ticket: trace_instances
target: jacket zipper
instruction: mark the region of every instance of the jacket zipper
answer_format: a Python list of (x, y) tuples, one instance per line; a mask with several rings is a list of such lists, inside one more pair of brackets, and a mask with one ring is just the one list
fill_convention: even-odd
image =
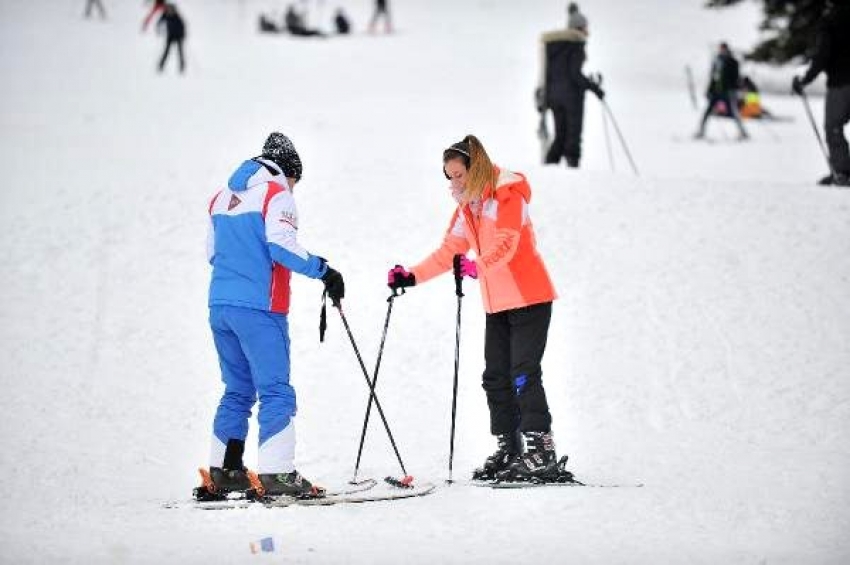
[[(470, 227), (473, 235), (476, 246), (476, 253), (479, 258), (481, 255), (481, 246), (478, 234), (478, 227), (474, 222), (473, 216), (468, 204), (465, 204), (461, 210), (467, 222)], [(480, 277), (480, 282), (483, 287), (487, 305), (492, 309), (492, 301), (486, 279), (486, 275), (483, 271)], [(481, 205), (483, 212), (484, 202), (482, 199)]]

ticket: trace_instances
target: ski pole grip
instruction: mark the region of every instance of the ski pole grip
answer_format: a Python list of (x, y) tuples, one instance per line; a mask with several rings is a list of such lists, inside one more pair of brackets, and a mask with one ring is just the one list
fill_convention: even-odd
[(455, 288), (456, 296), (460, 297), (464, 296), (462, 289), (462, 281), (463, 277), (461, 273), (461, 261), (462, 255), (456, 254), (453, 258), (453, 271), (455, 282)]

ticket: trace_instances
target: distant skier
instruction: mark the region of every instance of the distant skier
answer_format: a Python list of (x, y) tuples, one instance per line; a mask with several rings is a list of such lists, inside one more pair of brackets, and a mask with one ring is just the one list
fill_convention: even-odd
[(172, 45), (176, 45), (178, 56), (180, 74), (185, 71), (185, 62), (183, 45), (186, 35), (186, 24), (173, 3), (167, 3), (157, 24), (158, 29), (164, 27), (166, 33), (164, 50), (157, 69), (162, 72), (169, 55)]
[(850, 153), (847, 140), (844, 135), (844, 129), (850, 120), (850, 6), (847, 2), (829, 1), (817, 35), (816, 49), (807, 72), (801, 77), (793, 77), (792, 90), (796, 93), (802, 95), (803, 89), (817, 77), (822, 70), (827, 75), (827, 89), (824, 116), (824, 127), (831, 172), (818, 182), (823, 185), (850, 186)]
[(151, 8), (143, 20), (142, 27), (143, 32), (147, 30), (147, 28), (156, 15), (164, 11), (166, 6), (165, 0), (153, 0)]
[(275, 23), (270, 17), (265, 14), (260, 14), (258, 20), (258, 28), (261, 33), (280, 33), (281, 31)]
[(101, 1), (102, 0), (87, 0), (84, 15), (85, 18), (90, 18), (94, 8), (97, 8), (101, 19), (106, 19), (106, 14), (105, 9)]
[[(533, 226), (529, 216), (530, 188), (525, 176), (494, 166), (479, 139), (469, 135), (443, 151), (443, 174), (450, 180), (452, 193), (457, 205), (440, 247), (421, 262), (409, 269), (397, 265), (388, 272), (388, 285), (393, 289), (412, 287), (453, 269), (455, 256), (460, 255), (460, 275), (479, 279), (486, 318), (483, 384), (490, 413), (490, 429), (499, 447), (473, 475), (479, 479), (527, 480), (534, 477), (551, 478), (558, 473), (549, 409), (542, 381), (541, 361), (545, 350), (552, 308), (556, 293), (545, 266), (536, 248)], [(475, 251), (475, 260), (464, 257), (469, 250)]]
[(570, 2), (567, 7), (568, 17), (568, 29), (575, 29), (583, 31), (584, 33), (588, 33), (588, 20), (580, 10), (578, 5), (574, 2)]
[(368, 28), (370, 33), (375, 33), (379, 19), (383, 19), (384, 23), (384, 29), (385, 33), (392, 33), (393, 29), (391, 17), (388, 5), (388, 0), (376, 0), (373, 14)]
[(344, 296), (344, 282), (340, 273), (328, 265), (325, 259), (307, 252), (297, 241), (298, 217), (293, 191), (302, 176), (302, 163), (290, 139), (281, 133), (275, 132), (269, 135), (259, 156), (243, 162), (230, 177), (227, 187), (214, 196), (209, 207), (211, 221), (207, 248), (212, 274), (209, 290), (210, 323), (222, 373), (224, 392), (214, 419), (210, 459), (210, 479), (218, 491), (244, 491), (253, 486), (242, 461), (252, 407), (259, 398), (259, 427), (258, 478), (267, 494), (312, 495), (318, 492), (294, 467), (296, 395), (290, 381), (290, 342), (288, 324), (291, 273), (295, 272), (313, 279), (321, 279), (331, 300), (338, 305)]
[(581, 159), (581, 150), (585, 93), (588, 89), (600, 99), (604, 98), (605, 93), (599, 84), (582, 74), (582, 68), (586, 59), (585, 47), (588, 36), (588, 22), (575, 3), (570, 3), (568, 9), (568, 28), (545, 33), (541, 37), (542, 47), (541, 64), (542, 68), (541, 77), (543, 83), (537, 91), (543, 93), (538, 102), (538, 108), (549, 108), (554, 115), (555, 137), (548, 150), (544, 160), (548, 164), (558, 164), (564, 157), (568, 167), (578, 167)]
[(293, 5), (289, 5), (285, 14), (284, 19), (286, 29), (291, 35), (304, 37), (319, 36), (321, 37), (325, 35), (320, 31), (316, 29), (311, 29), (306, 26), (304, 15), (298, 13)]
[(334, 21), (335, 28), (338, 34), (343, 35), (349, 34), (351, 30), (351, 25), (349, 19), (342, 8), (338, 8), (335, 14)]
[(695, 139), (702, 139), (705, 135), (706, 125), (709, 118), (715, 111), (717, 105), (721, 103), (737, 125), (739, 130), (739, 140), (747, 140), (749, 136), (744, 127), (738, 111), (737, 89), (739, 84), (739, 64), (726, 43), (722, 41), (719, 45), (718, 52), (712, 63), (706, 95), (708, 100), (707, 106), (704, 112), (698, 129), (694, 136)]

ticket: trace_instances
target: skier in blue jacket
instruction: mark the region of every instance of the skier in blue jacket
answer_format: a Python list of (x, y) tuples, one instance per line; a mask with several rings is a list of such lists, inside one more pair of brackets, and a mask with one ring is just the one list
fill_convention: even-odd
[[(290, 299), (290, 277), (292, 272), (323, 281), (328, 294), (336, 306), (344, 296), (344, 282), (339, 272), (328, 266), (326, 260), (305, 250), (297, 241), (298, 219), (293, 190), (302, 175), (302, 164), (290, 138), (275, 131), (268, 136), (260, 156), (243, 162), (231, 176), (227, 187), (214, 196), (209, 206), (210, 220), (207, 255), (213, 269), (209, 291), (210, 322), (225, 389), (214, 419), (209, 472), (204, 485), (217, 492), (241, 491), (257, 486), (257, 479), (267, 494), (319, 494), (318, 490), (296, 470), (294, 464), (296, 399), (290, 380), (288, 314)], [(242, 459), (252, 408), (259, 397), (259, 444), (257, 478), (250, 477)]]

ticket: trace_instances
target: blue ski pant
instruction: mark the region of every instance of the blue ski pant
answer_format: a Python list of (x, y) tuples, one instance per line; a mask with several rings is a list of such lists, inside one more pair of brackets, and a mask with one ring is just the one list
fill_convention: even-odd
[(228, 305), (210, 306), (210, 323), (221, 369), (221, 374), (225, 389), (217, 410), (213, 425), (213, 433), (226, 446), (229, 439), (245, 440), (248, 430), (251, 411), (258, 397), (260, 402), (258, 416), (260, 445), (286, 427), (296, 412), (296, 394), (290, 383), (290, 345), (287, 315)]

